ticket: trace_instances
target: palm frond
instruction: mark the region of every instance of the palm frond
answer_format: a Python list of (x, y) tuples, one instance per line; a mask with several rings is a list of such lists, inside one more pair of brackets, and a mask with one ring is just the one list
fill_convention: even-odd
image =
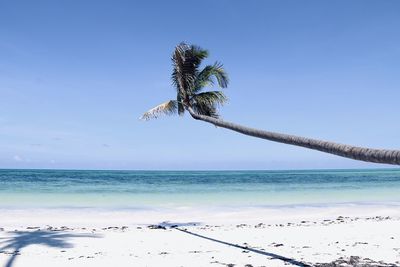
[(179, 91), (183, 89), (185, 85), (184, 75), (185, 77), (184, 67), (185, 55), (185, 51), (189, 49), (190, 47), (184, 43), (180, 43), (180, 44), (176, 46), (171, 58), (173, 65), (172, 81), (178, 92)]
[(196, 64), (198, 60), (194, 55), (193, 57), (192, 47), (184, 43), (180, 43), (180, 44), (176, 46), (175, 50), (172, 56), (173, 68), (172, 79), (173, 83), (179, 92), (184, 96), (185, 92), (188, 88), (192, 88), (195, 80)]
[(227, 98), (223, 92), (219, 91), (207, 91), (209, 92), (204, 92), (193, 96), (191, 99), (191, 105), (195, 111), (199, 114), (209, 116), (216, 118), (218, 118), (217, 107), (218, 105), (222, 105), (227, 102)]
[(229, 82), (229, 79), (227, 74), (224, 69), (222, 64), (218, 62), (217, 62), (212, 65), (208, 65), (200, 72), (197, 75), (196, 83), (193, 91), (196, 92), (200, 91), (205, 87), (214, 85), (214, 79), (217, 81), (218, 85), (222, 88), (226, 88)]
[(207, 116), (215, 118), (219, 118), (219, 116), (217, 110), (215, 106), (211, 106), (207, 104), (201, 102), (197, 102), (197, 103), (192, 105), (193, 110), (198, 114)]
[(201, 61), (208, 57), (209, 53), (208, 50), (202, 49), (201, 47), (193, 45), (191, 45), (190, 48), (190, 55), (188, 56), (192, 57), (193, 62), (197, 68), (198, 67), (199, 67), (201, 63)]
[(208, 51), (197, 46), (193, 45), (190, 46), (184, 43), (181, 43), (176, 47), (172, 57), (173, 66), (172, 81), (173, 84), (181, 95), (181, 98), (185, 98), (190, 95), (193, 91), (195, 87), (199, 70), (200, 65), (203, 59), (208, 58)]
[(148, 120), (157, 118), (162, 115), (172, 115), (177, 113), (178, 102), (174, 100), (170, 100), (168, 101), (163, 103), (149, 110), (143, 114), (140, 118), (142, 120)]
[(208, 91), (206, 92), (200, 93), (193, 96), (191, 100), (192, 100), (193, 103), (200, 102), (210, 105), (222, 105), (228, 101), (228, 99), (226, 95), (221, 91)]

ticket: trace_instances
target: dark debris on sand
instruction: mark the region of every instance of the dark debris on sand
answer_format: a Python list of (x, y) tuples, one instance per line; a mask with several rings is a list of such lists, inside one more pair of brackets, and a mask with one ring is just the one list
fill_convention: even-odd
[(349, 257), (351, 258), (346, 259), (342, 257), (330, 263), (319, 263), (312, 265), (315, 267), (400, 267), (399, 265), (385, 263), (381, 261), (377, 262), (367, 258), (361, 259), (360, 257), (354, 256)]
[(150, 229), (159, 229), (166, 230), (166, 227), (159, 225), (148, 225), (150, 226), (146, 226)]

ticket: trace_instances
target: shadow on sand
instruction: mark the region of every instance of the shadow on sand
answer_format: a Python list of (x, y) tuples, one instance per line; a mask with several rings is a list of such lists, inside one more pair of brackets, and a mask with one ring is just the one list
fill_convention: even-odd
[(96, 235), (84, 234), (75, 234), (56, 231), (48, 231), (39, 230), (35, 231), (23, 231), (7, 232), (11, 235), (8, 237), (0, 238), (0, 253), (12, 255), (3, 267), (12, 267), (15, 261), (16, 256), (20, 255), (20, 251), (24, 248), (31, 245), (41, 245), (56, 248), (72, 248), (73, 244), (67, 241), (71, 238), (85, 237), (96, 238), (100, 237)]
[(274, 259), (278, 259), (290, 264), (303, 267), (312, 267), (311, 265), (298, 261), (294, 259), (285, 257), (280, 255), (252, 248), (246, 246), (242, 246), (224, 241), (212, 238), (198, 234), (191, 232), (185, 229), (181, 229), (177, 227), (171, 227), (173, 228), (184, 233), (192, 235), (201, 238), (211, 241), (230, 246), (245, 250), (252, 252), (270, 257)]

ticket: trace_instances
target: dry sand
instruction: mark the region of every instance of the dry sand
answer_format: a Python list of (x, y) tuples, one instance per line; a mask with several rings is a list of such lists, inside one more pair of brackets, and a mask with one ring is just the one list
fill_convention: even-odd
[[(98, 214), (80, 215), (81, 220), (67, 213), (52, 214), (36, 212), (25, 213), (14, 211), (10, 213), (2, 212), (8, 216), (0, 222), (0, 266), (10, 267), (33, 266), (116, 266), (240, 266), (244, 267), (259, 266), (350, 266), (345, 261), (357, 266), (400, 266), (400, 217), (397, 209), (389, 210), (382, 210), (375, 216), (343, 216), (336, 214), (345, 211), (339, 209), (325, 213), (318, 209), (301, 219), (299, 213), (289, 214), (287, 210), (264, 216), (269, 213), (264, 211), (263, 216), (257, 211), (229, 212), (223, 215), (216, 214), (205, 223), (204, 217), (198, 216), (204, 222), (195, 224), (182, 220), (178, 223), (171, 222), (152, 225), (132, 222), (133, 217), (137, 218), (137, 212), (129, 219), (128, 212), (122, 218), (120, 213)], [(379, 211), (365, 209), (364, 214)], [(319, 263), (329, 263), (336, 260), (336, 264), (323, 265)], [(160, 219), (153, 214), (152, 220)], [(178, 214), (169, 217), (164, 214), (168, 218), (175, 218)], [(124, 220), (131, 223), (121, 224)], [(390, 213), (387, 217), (382, 212)], [(359, 262), (369, 263), (363, 265)]]

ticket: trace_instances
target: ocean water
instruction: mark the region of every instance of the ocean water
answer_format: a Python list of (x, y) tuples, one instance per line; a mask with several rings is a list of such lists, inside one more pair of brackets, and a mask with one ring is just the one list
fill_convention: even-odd
[(322, 170), (282, 171), (107, 171), (53, 170), (8, 170), (2, 169), (0, 173), (0, 208), (48, 208), (98, 208), (143, 209), (151, 207), (179, 207), (196, 206), (211, 207), (222, 206), (226, 207), (251, 206), (271, 207), (282, 206), (317, 206), (331, 204), (400, 204), (400, 169), (358, 170)]

